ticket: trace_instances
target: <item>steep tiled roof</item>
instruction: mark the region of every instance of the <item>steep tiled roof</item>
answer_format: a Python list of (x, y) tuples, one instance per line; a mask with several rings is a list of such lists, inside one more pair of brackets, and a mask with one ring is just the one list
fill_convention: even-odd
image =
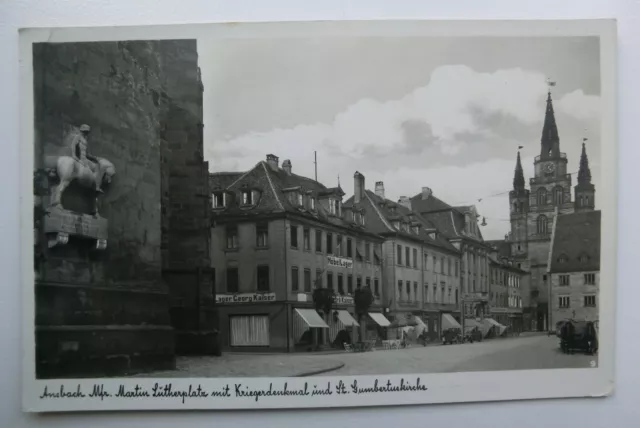
[[(368, 233), (373, 233), (367, 226), (357, 225), (346, 218), (348, 216), (339, 217), (329, 214), (328, 209), (322, 202), (323, 196), (336, 194), (340, 196), (345, 193), (339, 187), (333, 188), (328, 188), (315, 180), (292, 173), (288, 173), (282, 168), (273, 169), (266, 161), (260, 161), (250, 170), (245, 172), (219, 173), (210, 174), (210, 186), (212, 190), (225, 190), (230, 198), (226, 208), (222, 210), (214, 210), (214, 215), (219, 218), (234, 217), (252, 217), (278, 213), (289, 213), (332, 224), (341, 227)], [(299, 188), (304, 192), (310, 192), (317, 198), (315, 210), (305, 209), (293, 203), (287, 195), (287, 191)], [(240, 207), (240, 193), (243, 189), (259, 191), (259, 199), (255, 204), (249, 207)]]
[(465, 213), (475, 207), (471, 206), (459, 206), (455, 207), (448, 204), (431, 194), (424, 199), (422, 193), (420, 193), (411, 198), (411, 202), (413, 210), (419, 213), (425, 218), (434, 224), (437, 229), (450, 239), (463, 238), (472, 239), (476, 241), (483, 242), (482, 232), (478, 228), (478, 238), (473, 236), (469, 236), (464, 233), (465, 227)]
[(426, 198), (423, 199), (421, 192), (419, 194), (411, 198), (412, 208), (417, 212), (424, 213), (441, 211), (445, 210), (449, 210), (453, 207), (440, 199), (431, 194)]
[(488, 240), (490, 241), (485, 241), (485, 243), (497, 249), (497, 255), (498, 259), (505, 258), (510, 258), (512, 254), (511, 253), (511, 245), (504, 240)]
[(597, 211), (588, 211), (561, 215), (557, 216), (552, 245), (550, 272), (555, 273), (589, 271), (600, 271), (601, 211)]
[[(427, 244), (457, 253), (458, 251), (437, 228), (434, 224), (416, 212), (400, 204), (376, 195), (373, 191), (366, 190), (364, 199), (359, 203), (365, 210), (367, 223), (376, 233), (381, 234), (393, 233), (414, 240), (419, 240)], [(401, 220), (411, 225), (410, 215), (412, 216), (414, 224), (420, 225), (418, 234), (396, 230), (392, 225), (393, 220)], [(430, 236), (425, 229), (436, 229), (438, 232), (435, 239)], [(355, 198), (351, 197), (345, 202), (345, 206), (352, 206)]]

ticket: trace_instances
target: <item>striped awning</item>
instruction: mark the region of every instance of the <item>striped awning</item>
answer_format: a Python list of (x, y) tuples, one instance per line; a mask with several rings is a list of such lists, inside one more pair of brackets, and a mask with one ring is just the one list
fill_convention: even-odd
[(310, 328), (330, 328), (325, 322), (314, 309), (304, 309), (296, 308), (295, 310)]
[(442, 315), (442, 328), (443, 330), (450, 329), (458, 329), (462, 330), (461, 326), (455, 319), (451, 314), (445, 313), (443, 314)]
[(359, 327), (359, 324), (349, 312), (345, 310), (339, 310), (337, 314), (338, 315), (338, 319), (346, 326), (354, 326), (354, 325)]
[(378, 325), (382, 327), (386, 327), (390, 325), (391, 324), (389, 321), (383, 314), (379, 313), (369, 313), (369, 315)]

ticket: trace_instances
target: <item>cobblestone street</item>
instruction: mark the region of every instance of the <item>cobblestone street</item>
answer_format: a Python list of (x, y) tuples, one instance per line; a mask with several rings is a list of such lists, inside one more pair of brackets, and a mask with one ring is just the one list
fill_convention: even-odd
[(513, 338), (491, 340), (473, 344), (419, 346), (398, 350), (380, 350), (365, 353), (299, 354), (226, 354), (221, 357), (179, 357), (177, 370), (139, 375), (145, 377), (282, 377), (306, 375), (324, 371), (317, 376), (422, 373), (436, 373), (449, 372), (538, 369), (567, 368), (588, 368), (597, 357), (581, 354), (567, 355), (560, 352), (557, 338), (544, 335), (535, 335)]

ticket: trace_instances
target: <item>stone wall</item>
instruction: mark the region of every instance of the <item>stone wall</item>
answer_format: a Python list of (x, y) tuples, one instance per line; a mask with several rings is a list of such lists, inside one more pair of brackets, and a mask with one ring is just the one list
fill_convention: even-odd
[[(39, 377), (74, 376), (95, 376), (175, 367), (174, 334), (170, 324), (168, 287), (162, 278), (163, 258), (173, 242), (162, 233), (171, 223), (171, 212), (163, 209), (170, 206), (171, 177), (167, 172), (177, 157), (170, 152), (172, 137), (167, 132), (182, 128), (188, 136), (200, 133), (202, 93), (198, 76), (197, 63), (190, 69), (179, 68), (176, 56), (197, 58), (196, 41), (136, 41), (116, 42), (47, 44), (34, 45), (35, 167), (41, 169), (46, 156), (69, 155), (71, 151), (66, 136), (82, 124), (90, 124), (92, 131), (88, 139), (90, 154), (106, 158), (115, 165), (116, 175), (100, 201), (100, 214), (108, 220), (108, 245), (106, 251), (95, 251), (79, 238), (71, 238), (67, 244), (49, 249), (42, 238), (37, 248), (36, 321), (37, 373)], [(180, 158), (184, 164), (198, 157), (194, 153)], [(46, 195), (36, 210), (47, 208), (48, 202)], [(207, 165), (201, 162), (196, 168), (200, 175)]]
[(165, 72), (163, 82), (167, 98), (171, 100), (161, 134), (163, 159), (163, 188), (164, 208), (162, 228), (163, 254), (162, 260), (163, 278), (170, 288), (172, 323), (177, 330), (177, 352), (181, 354), (203, 353), (214, 354), (218, 352), (215, 335), (217, 319), (214, 309), (215, 291), (211, 269), (210, 244), (210, 201), (208, 165), (203, 158), (203, 86), (200, 78), (196, 42), (192, 40), (159, 42), (162, 53), (161, 62)]

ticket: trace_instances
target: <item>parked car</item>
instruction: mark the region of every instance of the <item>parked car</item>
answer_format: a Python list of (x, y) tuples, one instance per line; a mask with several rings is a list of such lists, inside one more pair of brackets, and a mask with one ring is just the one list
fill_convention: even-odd
[(598, 349), (598, 341), (596, 329), (594, 322), (588, 321), (576, 321), (572, 320), (563, 323), (561, 327), (560, 336), (560, 347), (562, 352), (571, 354), (576, 351), (580, 351), (592, 355), (596, 353)]

